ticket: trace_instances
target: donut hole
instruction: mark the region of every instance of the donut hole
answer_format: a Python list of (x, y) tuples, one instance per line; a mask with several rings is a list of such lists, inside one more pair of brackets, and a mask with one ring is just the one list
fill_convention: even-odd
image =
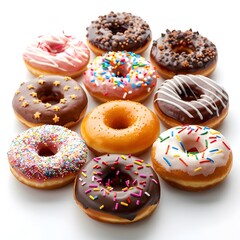
[(182, 91), (179, 95), (179, 97), (184, 101), (188, 101), (186, 102), (197, 100), (201, 98), (201, 96), (203, 93), (200, 89), (190, 86), (190, 88), (188, 87), (185, 88), (185, 92)]
[(42, 157), (51, 156), (55, 155), (58, 151), (58, 149), (54, 144), (50, 143), (39, 143), (37, 149), (37, 151), (38, 155)]
[(126, 77), (126, 76), (129, 72), (131, 70), (124, 65), (126, 64), (122, 65), (121, 65), (113, 68), (112, 71), (117, 77)]
[(117, 130), (120, 130), (129, 128), (135, 121), (135, 120), (130, 113), (126, 112), (125, 109), (123, 109), (115, 108), (110, 111), (106, 112), (104, 122), (107, 127)]
[(123, 25), (120, 25), (116, 24), (118, 25), (112, 25), (110, 28), (109, 26), (109, 30), (113, 33), (111, 34), (116, 35), (118, 33), (124, 33), (128, 28), (127, 27)]
[(173, 48), (173, 50), (175, 53), (182, 54), (182, 53), (191, 54), (195, 51), (194, 50), (188, 47), (184, 46), (177, 46)]
[(193, 154), (197, 154), (205, 150), (206, 149), (205, 145), (200, 142), (196, 142), (196, 139), (182, 139), (182, 145), (184, 149), (183, 150), (187, 153)]
[(123, 188), (127, 187), (131, 187), (133, 180), (130, 176), (130, 175), (124, 172), (122, 172), (114, 167), (112, 167), (112, 170), (110, 167), (109, 171), (106, 176), (102, 179), (102, 183), (105, 187), (106, 188), (110, 187), (114, 188), (115, 191), (122, 191)]
[(50, 103), (52, 105), (57, 104), (61, 101), (59, 100), (65, 97), (64, 96), (62, 93), (55, 91), (50, 90), (52, 89), (46, 90), (47, 89), (43, 90), (39, 90), (37, 93), (38, 99), (42, 100), (41, 101), (41, 102), (46, 103)]

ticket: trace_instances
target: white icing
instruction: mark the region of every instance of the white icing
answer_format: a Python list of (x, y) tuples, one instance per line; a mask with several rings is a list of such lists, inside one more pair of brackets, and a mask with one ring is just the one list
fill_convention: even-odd
[[(155, 101), (161, 101), (166, 102), (177, 107), (178, 108), (190, 117), (190, 115), (192, 116), (188, 110), (184, 108), (184, 104), (195, 110), (199, 118), (199, 119), (203, 120), (203, 116), (196, 106), (198, 104), (202, 106), (207, 110), (210, 115), (214, 114), (213, 110), (216, 111), (217, 116), (219, 116), (219, 109), (216, 104), (216, 100), (219, 100), (222, 106), (225, 108), (228, 106), (223, 102), (223, 99), (228, 100), (228, 95), (224, 93), (221, 87), (217, 85), (214, 81), (206, 77), (199, 75), (176, 75), (173, 79), (167, 80), (163, 83), (156, 93), (160, 93), (168, 97), (168, 100), (161, 97), (155, 99)], [(192, 81), (193, 85), (197, 87), (206, 93), (210, 95), (202, 94), (199, 99), (194, 92), (193, 88), (186, 81)], [(189, 91), (190, 91), (192, 96), (196, 97), (196, 100), (189, 101), (185, 101), (181, 99), (180, 94), (184, 93), (185, 97), (189, 97), (185, 87), (186, 85)], [(202, 83), (206, 84), (209, 87), (203, 87)], [(210, 108), (211, 106), (212, 110)]]
[[(187, 126), (181, 126), (170, 129), (162, 133), (152, 146), (155, 148), (155, 154), (154, 158), (169, 172), (173, 170), (180, 170), (187, 173), (192, 176), (203, 174), (205, 176), (212, 175), (217, 167), (225, 166), (227, 164), (231, 151), (229, 143), (221, 133), (217, 131), (207, 127), (192, 125)], [(192, 148), (196, 148), (199, 152), (195, 154), (190, 154), (186, 152)], [(181, 158), (185, 163), (185, 164), (180, 160)]]

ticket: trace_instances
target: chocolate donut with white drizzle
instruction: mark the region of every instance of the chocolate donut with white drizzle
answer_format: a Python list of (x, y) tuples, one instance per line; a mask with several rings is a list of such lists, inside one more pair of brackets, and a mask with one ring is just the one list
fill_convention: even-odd
[(172, 127), (183, 124), (198, 124), (207, 126), (212, 128), (218, 126), (224, 119), (227, 116), (229, 104), (229, 97), (225, 90), (212, 80), (206, 77), (199, 75), (177, 75), (172, 79), (164, 81), (155, 94), (154, 101), (154, 107), (157, 114), (164, 124), (168, 127)]

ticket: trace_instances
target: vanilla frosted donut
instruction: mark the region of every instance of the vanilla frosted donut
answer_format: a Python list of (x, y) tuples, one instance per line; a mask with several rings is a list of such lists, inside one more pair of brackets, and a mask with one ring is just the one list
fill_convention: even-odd
[(31, 128), (17, 135), (12, 142), (8, 153), (8, 157), (11, 171), (18, 180), (27, 185), (35, 188), (48, 189), (60, 187), (72, 181), (75, 177), (81, 166), (85, 163), (87, 156), (87, 148), (84, 142), (77, 133), (61, 126), (51, 125), (41, 125), (43, 126)]
[(85, 69), (89, 61), (90, 57), (90, 52), (86, 45), (81, 41), (77, 39), (72, 36), (68, 36), (64, 34), (60, 36), (48, 35), (39, 36), (32, 44), (28, 46), (23, 54), (23, 58), (27, 67), (30, 72), (36, 76), (38, 76), (42, 74), (47, 75), (51, 74), (75, 77), (79, 76)]
[(232, 164), (232, 151), (228, 142), (220, 132), (210, 128), (196, 125), (185, 125), (172, 128), (162, 133), (153, 145), (152, 152), (152, 162), (155, 169), (162, 178), (173, 185), (183, 189), (196, 191), (211, 187), (224, 180), (230, 171)]
[(84, 78), (83, 82), (86, 88), (91, 95), (97, 99), (103, 102), (111, 100), (125, 100), (142, 101), (151, 95), (151, 94), (155, 88), (157, 80), (157, 75), (154, 67), (144, 58), (137, 54), (130, 52), (120, 52), (109, 52), (101, 56), (96, 57), (93, 62), (88, 65), (88, 70), (84, 74)]

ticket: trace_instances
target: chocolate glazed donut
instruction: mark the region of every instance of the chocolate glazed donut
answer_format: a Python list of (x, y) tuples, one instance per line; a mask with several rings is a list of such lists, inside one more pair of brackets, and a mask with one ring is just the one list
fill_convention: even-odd
[(151, 40), (151, 31), (149, 26), (144, 20), (137, 16), (134, 16), (130, 13), (122, 12), (124, 13), (117, 13), (111, 12), (108, 14), (103, 16), (99, 16), (96, 21), (92, 21), (91, 25), (87, 29), (87, 39), (91, 49), (91, 44), (104, 52), (111, 51), (122, 51), (124, 50), (139, 53), (143, 51), (137, 51), (140, 49), (144, 51), (149, 44)]
[(29, 127), (45, 124), (61, 125), (67, 127), (75, 125), (84, 115), (87, 105), (87, 98), (86, 94), (80, 85), (74, 80), (69, 77), (57, 76), (58, 75), (44, 76), (42, 75), (37, 78), (22, 84), (16, 92), (13, 98), (12, 104), (15, 114), (19, 120)]
[(151, 63), (156, 66), (159, 73), (164, 79), (171, 78), (177, 74), (198, 74), (206, 76), (210, 75), (214, 70), (216, 66), (217, 62), (217, 50), (215, 45), (205, 37), (199, 34), (199, 32), (193, 32), (190, 28), (190, 30), (183, 32), (179, 30), (175, 30), (171, 31), (167, 30), (166, 33), (162, 34), (160, 38), (154, 41), (153, 42), (150, 54)]
[(95, 158), (84, 165), (81, 169), (75, 180), (74, 195), (76, 201), (80, 207), (82, 209), (91, 217), (97, 220), (115, 223), (127, 223), (137, 221), (148, 216), (155, 208), (158, 204), (160, 197), (160, 183), (158, 182), (158, 178), (154, 170), (149, 166), (151, 165), (143, 162), (145, 161), (130, 155), (124, 155), (110, 154)]
[(204, 125), (210, 123), (206, 126), (212, 125), (212, 122), (208, 122), (214, 119), (220, 119), (222, 120), (226, 117), (229, 103), (228, 93), (222, 88), (212, 80), (206, 77), (198, 75), (177, 75), (172, 79), (164, 81), (157, 91), (154, 98), (154, 106), (157, 113), (160, 118), (163, 118), (167, 125), (171, 126), (175, 126), (179, 124), (199, 124)]

